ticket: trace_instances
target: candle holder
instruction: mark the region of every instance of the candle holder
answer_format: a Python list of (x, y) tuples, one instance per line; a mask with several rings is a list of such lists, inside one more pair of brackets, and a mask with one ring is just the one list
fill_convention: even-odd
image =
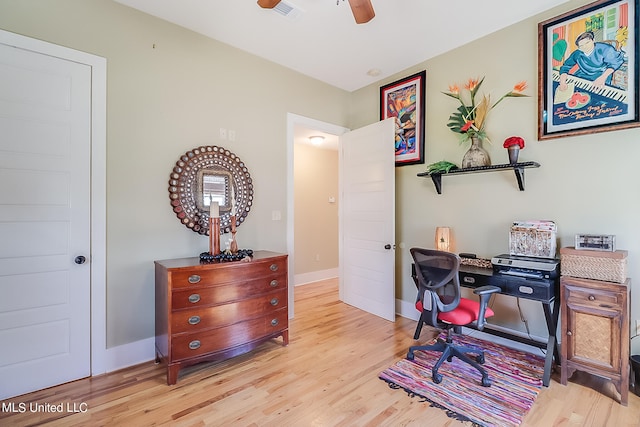
[(232, 254), (236, 254), (238, 251), (238, 247), (236, 239), (236, 215), (233, 215), (229, 218), (231, 219), (231, 241), (229, 249), (230, 250)]
[(220, 248), (220, 217), (209, 217), (209, 252), (213, 255), (217, 255), (221, 253)]

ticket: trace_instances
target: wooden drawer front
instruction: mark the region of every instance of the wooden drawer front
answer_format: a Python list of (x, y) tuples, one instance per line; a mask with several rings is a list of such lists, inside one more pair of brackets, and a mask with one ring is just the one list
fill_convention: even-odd
[(618, 311), (621, 309), (623, 302), (624, 294), (607, 290), (591, 289), (580, 287), (576, 287), (569, 285), (565, 285), (565, 296), (567, 304), (572, 306), (577, 305), (594, 308), (608, 310), (612, 309)]
[(234, 262), (204, 265), (200, 268), (196, 267), (188, 269), (178, 270), (170, 272), (170, 282), (173, 289), (187, 287), (217, 285), (227, 283), (236, 282), (244, 278), (251, 279), (279, 275), (287, 270), (287, 261), (286, 257), (281, 257), (248, 262)]
[(171, 298), (172, 309), (175, 310), (219, 304), (239, 300), (256, 296), (264, 293), (287, 289), (287, 278), (285, 274), (281, 274), (275, 276), (259, 278), (259, 279), (239, 281), (235, 283), (212, 287), (203, 288), (183, 289), (173, 291)]
[(195, 331), (224, 326), (263, 316), (283, 308), (287, 308), (287, 292), (284, 290), (274, 292), (257, 297), (227, 304), (176, 311), (172, 315), (172, 327), (171, 332), (172, 334)]
[(171, 348), (172, 352), (171, 359), (175, 361), (224, 350), (256, 340), (266, 336), (286, 330), (288, 326), (288, 311), (284, 308), (259, 318), (215, 329), (176, 336), (172, 338)]

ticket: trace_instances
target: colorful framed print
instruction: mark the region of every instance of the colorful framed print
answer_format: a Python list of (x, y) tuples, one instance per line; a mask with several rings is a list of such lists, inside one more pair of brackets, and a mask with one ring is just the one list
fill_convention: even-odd
[(425, 97), (425, 88), (426, 70), (381, 87), (380, 92), (381, 101), (380, 106), (380, 119), (383, 120), (391, 117), (395, 118), (396, 127), (395, 138), (395, 165), (399, 166), (424, 163)]
[(538, 135), (539, 140), (622, 129), (640, 126), (638, 96), (638, 59), (636, 53), (638, 42), (638, 0), (600, 0), (541, 23), (538, 27), (539, 59), (538, 93), (539, 99)]

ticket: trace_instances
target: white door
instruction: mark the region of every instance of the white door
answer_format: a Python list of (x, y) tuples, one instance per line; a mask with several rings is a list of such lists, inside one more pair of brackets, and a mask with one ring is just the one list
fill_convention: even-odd
[(86, 65), (6, 45), (0, 44), (0, 323), (0, 399), (44, 388), (90, 375), (90, 252), (91, 68)]
[(346, 303), (391, 321), (395, 321), (395, 253), (394, 249), (395, 235), (395, 157), (394, 146), (395, 124), (392, 118), (343, 134), (340, 139), (340, 178), (341, 210), (339, 227), (340, 239), (340, 299)]

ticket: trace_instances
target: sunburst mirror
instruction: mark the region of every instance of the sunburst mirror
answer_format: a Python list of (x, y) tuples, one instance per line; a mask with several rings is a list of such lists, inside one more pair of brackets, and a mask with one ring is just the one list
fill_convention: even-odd
[(183, 154), (176, 163), (170, 175), (169, 184), (169, 195), (171, 205), (179, 220), (188, 228), (197, 233), (205, 235), (209, 234), (209, 220), (211, 204), (217, 202), (219, 207), (220, 224), (221, 234), (230, 232), (232, 211), (236, 212), (236, 226), (240, 226), (246, 218), (251, 208), (253, 200), (253, 190), (252, 179), (246, 166), (237, 155), (222, 147), (214, 146), (201, 146)]

